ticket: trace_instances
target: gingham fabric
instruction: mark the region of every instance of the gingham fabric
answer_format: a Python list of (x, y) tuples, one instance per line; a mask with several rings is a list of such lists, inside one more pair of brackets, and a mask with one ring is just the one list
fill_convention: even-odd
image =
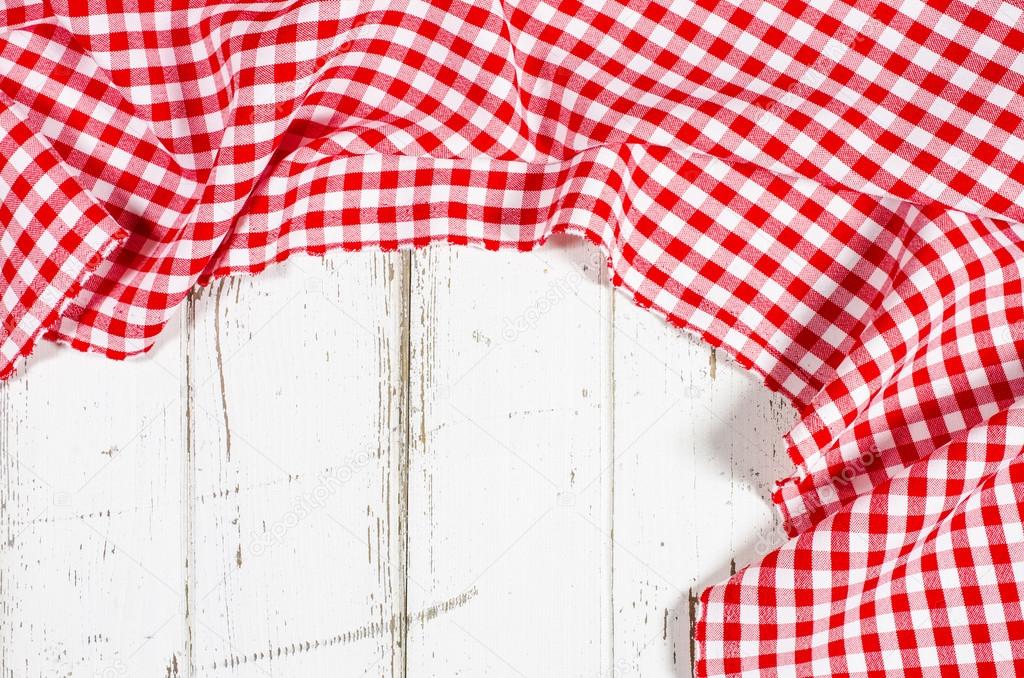
[(642, 305), (724, 349), (793, 401), (801, 414), (787, 441), (796, 470), (774, 492), (790, 538), (781, 548), (702, 594), (696, 672), (702, 676), (1024, 676), (1024, 311), (1021, 268), (1024, 253), (1024, 4), (1015, 2), (779, 0), (588, 2), (530, 0), (419, 2), (161, 0), (144, 6), (134, 0), (4, 0), (0, 6), (0, 198), (2, 281), (0, 372), (5, 378), (40, 336), (119, 358), (147, 350), (190, 289), (232, 272), (255, 272), (296, 252), (422, 246), (435, 241), (528, 250), (558, 231), (584, 236), (605, 250), (613, 281)]

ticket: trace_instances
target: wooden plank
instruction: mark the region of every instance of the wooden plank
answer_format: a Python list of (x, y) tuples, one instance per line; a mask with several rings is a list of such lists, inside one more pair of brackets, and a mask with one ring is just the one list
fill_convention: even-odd
[(188, 377), (193, 389), (188, 424), (194, 497), (189, 583), (194, 676), (403, 676), (406, 660), (401, 642), (405, 600), (402, 463), (404, 438), (401, 410), (407, 379), (402, 322), (406, 286), (401, 254), (337, 254), (324, 259), (296, 258), (253, 279), (231, 277), (196, 295), (190, 334), (194, 347)]
[(615, 303), (615, 385), (614, 543), (615, 661), (622, 675), (673, 678), (690, 674), (693, 648), (691, 629), (697, 598), (703, 589), (726, 578), (734, 570), (763, 556), (783, 539), (769, 495), (773, 481), (792, 470), (780, 439), (795, 416), (783, 397), (772, 394), (727, 357), (636, 306), (620, 294)]
[(409, 676), (607, 676), (611, 665), (610, 485), (601, 480), (585, 492), (582, 485), (610, 461), (610, 357), (606, 313), (611, 296), (595, 249), (561, 237), (533, 254), (440, 248), (415, 253), (412, 290), (409, 529)]
[(44, 344), (11, 380), (0, 387), (0, 676), (23, 678), (62, 676), (176, 676), (184, 655), (182, 530), (181, 427), (184, 409), (179, 380), (181, 353), (180, 335), (172, 325), (149, 356), (120, 363)]
[(150, 357), (122, 364), (44, 347), (27, 372), (0, 387), (0, 526), (0, 675), (314, 676), (344, 674), (413, 677), (475, 675), (678, 676), (688, 674), (692, 602), (701, 589), (764, 553), (780, 538), (766, 495), (773, 479), (789, 472), (779, 440), (793, 413), (735, 366), (611, 291), (595, 249), (563, 238), (534, 253), (490, 253), (441, 247), (411, 254), (337, 254), (324, 260), (296, 259), (259, 277), (224, 280), (196, 295)]

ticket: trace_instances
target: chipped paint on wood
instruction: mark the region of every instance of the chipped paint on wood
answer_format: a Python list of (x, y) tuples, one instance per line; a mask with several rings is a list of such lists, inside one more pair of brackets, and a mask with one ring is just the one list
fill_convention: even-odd
[(184, 576), (182, 522), (182, 469), (181, 318), (168, 326), (166, 339), (141, 361), (119, 363), (53, 346), (40, 347), (26, 368), (0, 388), (0, 677), (35, 678), (55, 676), (160, 676), (186, 653), (181, 617)]
[[(188, 678), (336, 675), (342, 669), (380, 678), (446, 678), (453, 675), (637, 675), (672, 678), (689, 673), (699, 592), (750, 561), (781, 537), (766, 498), (771, 481), (788, 471), (779, 440), (793, 413), (731, 362), (613, 294), (600, 255), (590, 246), (555, 238), (545, 249), (525, 254), (437, 248), (411, 253), (338, 254), (322, 259), (297, 258), (256, 278), (230, 278), (190, 295), (180, 318), (147, 358), (118, 364), (64, 350), (34, 358), (31, 369), (0, 387), (0, 676), (155, 675)], [(54, 412), (67, 424), (54, 430)]]
[(223, 428), (225, 439), (225, 452), (226, 460), (230, 462), (231, 458), (231, 427), (228, 414), (227, 391), (224, 375), (223, 358), (223, 352), (221, 346), (221, 321), (223, 314), (221, 303), (222, 294), (230, 278), (214, 283), (216, 287), (213, 315), (214, 321), (214, 347), (221, 399), (220, 405), (223, 419)]

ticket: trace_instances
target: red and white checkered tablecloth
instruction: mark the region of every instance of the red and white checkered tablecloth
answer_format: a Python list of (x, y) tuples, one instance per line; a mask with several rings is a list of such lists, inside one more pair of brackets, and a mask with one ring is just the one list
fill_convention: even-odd
[(582, 235), (606, 251), (612, 279), (642, 305), (723, 348), (793, 401), (801, 417), (787, 438), (795, 472), (774, 493), (791, 539), (784, 546), (703, 594), (697, 631), (699, 676), (1024, 676), (1024, 323), (1024, 2), (1020, 0), (745, 0), (655, 1), (458, 0), (454, 2), (137, 0), (4, 0), (0, 5), (0, 372), (5, 378), (41, 337), (119, 358), (148, 350), (189, 289), (231, 272), (255, 272), (296, 252), (419, 246), (437, 242), (529, 250), (557, 231)]

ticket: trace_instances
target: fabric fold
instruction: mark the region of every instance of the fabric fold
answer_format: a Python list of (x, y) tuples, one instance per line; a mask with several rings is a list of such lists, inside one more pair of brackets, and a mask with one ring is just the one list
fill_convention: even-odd
[(30, 353), (39, 337), (59, 320), (70, 304), (97, 269), (128, 235), (110, 216), (100, 203), (63, 168), (61, 159), (45, 141), (31, 131), (10, 100), (0, 95), (0, 208), (0, 220), (4, 226), (0, 238), (2, 277), (5, 284), (0, 300), (0, 380), (9, 377), (17, 361)]
[(1024, 670), (1024, 609), (1021, 604), (1024, 588), (1018, 575), (1024, 539), (1020, 527), (1024, 494), (1024, 410), (1017, 401), (858, 497), (756, 564), (742, 570), (725, 583), (703, 592), (696, 634), (700, 640), (696, 675), (871, 675), (901, 671), (919, 675), (1013, 676)]

